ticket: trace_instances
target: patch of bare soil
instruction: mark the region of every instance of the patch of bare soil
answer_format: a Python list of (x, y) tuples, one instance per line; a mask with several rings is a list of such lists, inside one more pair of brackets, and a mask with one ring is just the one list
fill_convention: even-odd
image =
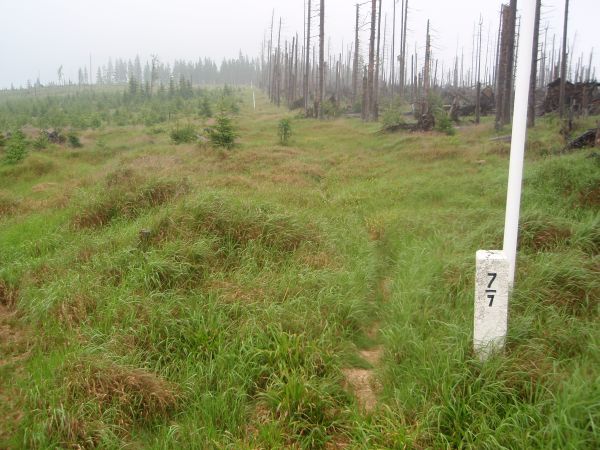
[(16, 316), (12, 306), (8, 306), (4, 302), (9, 303), (10, 299), (0, 297), (0, 367), (3, 371), (3, 376), (0, 380), (0, 416), (0, 448), (4, 448), (3, 443), (11, 437), (23, 415), (21, 397), (16, 387), (9, 382), (17, 377), (23, 370), (22, 363), (30, 354), (28, 335), (22, 327), (18, 326)]
[(351, 388), (361, 408), (368, 413), (374, 410), (377, 403), (377, 394), (381, 386), (376, 378), (374, 368), (378, 365), (383, 353), (383, 348), (379, 346), (371, 349), (361, 350), (359, 353), (361, 357), (371, 364), (372, 368), (367, 369), (359, 368), (345, 368), (343, 371), (347, 385)]

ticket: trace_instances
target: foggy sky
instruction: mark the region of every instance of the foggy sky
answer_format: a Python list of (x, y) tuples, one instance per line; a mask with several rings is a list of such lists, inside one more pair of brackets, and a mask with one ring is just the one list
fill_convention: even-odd
[[(303, 33), (303, 0), (167, 0), (0, 0), (0, 15), (3, 19), (0, 28), (0, 88), (25, 85), (28, 79), (33, 82), (39, 76), (43, 84), (57, 79), (57, 68), (62, 65), (65, 78), (77, 82), (77, 69), (87, 64), (91, 53), (94, 73), (98, 64), (106, 64), (109, 58), (133, 59), (137, 53), (143, 60), (156, 53), (162, 61), (171, 62), (175, 59), (195, 60), (199, 57), (211, 57), (219, 63), (223, 57), (236, 57), (240, 51), (250, 56), (259, 56), (262, 41), (270, 25), (272, 9), (275, 9), (275, 22), (282, 18), (282, 37), (290, 38), (294, 32)], [(409, 0), (408, 54), (416, 47), (422, 53), (427, 18), (431, 20), (434, 57), (449, 63), (454, 56), (457, 48), (464, 47), (465, 59), (470, 64), (473, 28), (481, 13), (483, 22), (483, 47), (485, 52), (488, 29), (493, 42), (498, 23), (501, 0)], [(590, 49), (600, 45), (596, 21), (600, 13), (600, 0), (573, 0), (570, 7), (569, 40), (575, 43), (574, 60), (583, 52), (586, 65)], [(352, 42), (356, 0), (326, 0), (326, 38), (332, 52), (338, 52)], [(555, 32), (557, 49), (561, 41), (564, 0), (544, 0), (540, 40), (547, 22), (549, 48)], [(383, 8), (388, 17), (387, 31), (391, 37), (392, 0), (383, 0)], [(366, 23), (360, 37), (365, 42), (369, 37)], [(312, 36), (317, 36), (318, 18), (314, 18)], [(594, 66), (600, 67), (600, 54), (596, 54)], [(363, 7), (365, 17), (369, 5)], [(320, 0), (312, 0), (318, 6)]]

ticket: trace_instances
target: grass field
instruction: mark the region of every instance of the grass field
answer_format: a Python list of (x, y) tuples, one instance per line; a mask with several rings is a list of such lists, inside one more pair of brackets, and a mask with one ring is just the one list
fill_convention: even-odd
[[(250, 91), (241, 91), (241, 112), (234, 118), (241, 138), (231, 152), (193, 144), (174, 145), (168, 135), (175, 121), (117, 125), (101, 110), (99, 126), (78, 131), (83, 148), (51, 144), (17, 164), (0, 164), (0, 448), (478, 448), (594, 449), (600, 447), (600, 161), (587, 150), (560, 156), (559, 121), (548, 116), (530, 133), (526, 161), (516, 287), (510, 308), (510, 329), (506, 351), (482, 365), (471, 351), (475, 251), (502, 247), (509, 144), (488, 139), (495, 135), (490, 123), (462, 126), (453, 137), (438, 133), (379, 134), (379, 125), (344, 118), (326, 121), (300, 119), (258, 97), (257, 111), (252, 111)], [(277, 124), (282, 117), (292, 117), (293, 136), (288, 146), (278, 145)], [(190, 111), (175, 118), (202, 128), (207, 120)], [(26, 126), (23, 130), (32, 140), (37, 130)]]

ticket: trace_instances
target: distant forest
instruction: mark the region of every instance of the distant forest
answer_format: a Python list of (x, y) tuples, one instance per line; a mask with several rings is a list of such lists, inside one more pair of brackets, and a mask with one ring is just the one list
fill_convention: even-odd
[(79, 68), (77, 74), (77, 81), (64, 77), (62, 65), (58, 68), (57, 73), (58, 85), (55, 81), (43, 85), (38, 78), (34, 83), (28, 81), (27, 88), (62, 85), (105, 85), (134, 83), (148, 91), (161, 86), (166, 88), (172, 80), (184, 79), (194, 85), (201, 84), (248, 84), (255, 80), (260, 70), (260, 60), (252, 59), (240, 53), (236, 59), (223, 59), (220, 64), (209, 58), (200, 58), (196, 61), (174, 60), (172, 67), (170, 63), (161, 61), (157, 56), (153, 56), (148, 60), (142, 61), (138, 55), (133, 60), (120, 58), (110, 59), (105, 63), (95, 67), (91, 64)]

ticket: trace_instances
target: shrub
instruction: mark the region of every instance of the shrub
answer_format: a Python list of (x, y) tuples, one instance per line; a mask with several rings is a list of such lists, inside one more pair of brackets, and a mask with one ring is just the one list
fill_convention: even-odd
[(76, 133), (72, 132), (70, 132), (67, 136), (67, 140), (70, 147), (74, 148), (78, 148), (82, 147), (82, 145), (79, 138)]
[(27, 152), (27, 144), (25, 136), (23, 132), (17, 129), (7, 141), (6, 145), (6, 149), (4, 159), (5, 163), (10, 164), (16, 164), (23, 160), (26, 156)]
[(37, 150), (41, 150), (47, 148), (48, 144), (49, 144), (49, 140), (48, 136), (46, 132), (41, 132), (39, 136), (33, 141), (33, 147)]
[(382, 125), (384, 130), (394, 129), (396, 127), (404, 123), (404, 119), (401, 113), (399, 108), (392, 106), (388, 107), (383, 113), (382, 118)]
[(216, 124), (213, 126), (208, 128), (207, 132), (209, 139), (214, 146), (230, 149), (234, 146), (237, 135), (231, 118), (221, 112), (216, 118)]
[(448, 114), (445, 111), (441, 110), (436, 115), (436, 130), (444, 133), (451, 136), (455, 134), (456, 132), (455, 128), (454, 128), (452, 120)]
[(3, 133), (0, 133), (0, 147), (4, 147), (6, 143), (6, 139)]
[(278, 125), (278, 132), (281, 145), (287, 145), (291, 136), (292, 132), (291, 122), (290, 119), (285, 118), (281, 119)]
[(210, 102), (208, 98), (204, 97), (200, 102), (199, 111), (200, 116), (207, 118), (208, 118), (212, 117), (213, 113), (212, 108)]
[(323, 113), (325, 117), (338, 117), (340, 113), (340, 111), (336, 103), (330, 99), (328, 99), (323, 102)]
[(175, 144), (188, 143), (195, 141), (197, 138), (197, 134), (195, 129), (192, 124), (188, 124), (181, 128), (178, 126), (170, 132), (171, 139)]

